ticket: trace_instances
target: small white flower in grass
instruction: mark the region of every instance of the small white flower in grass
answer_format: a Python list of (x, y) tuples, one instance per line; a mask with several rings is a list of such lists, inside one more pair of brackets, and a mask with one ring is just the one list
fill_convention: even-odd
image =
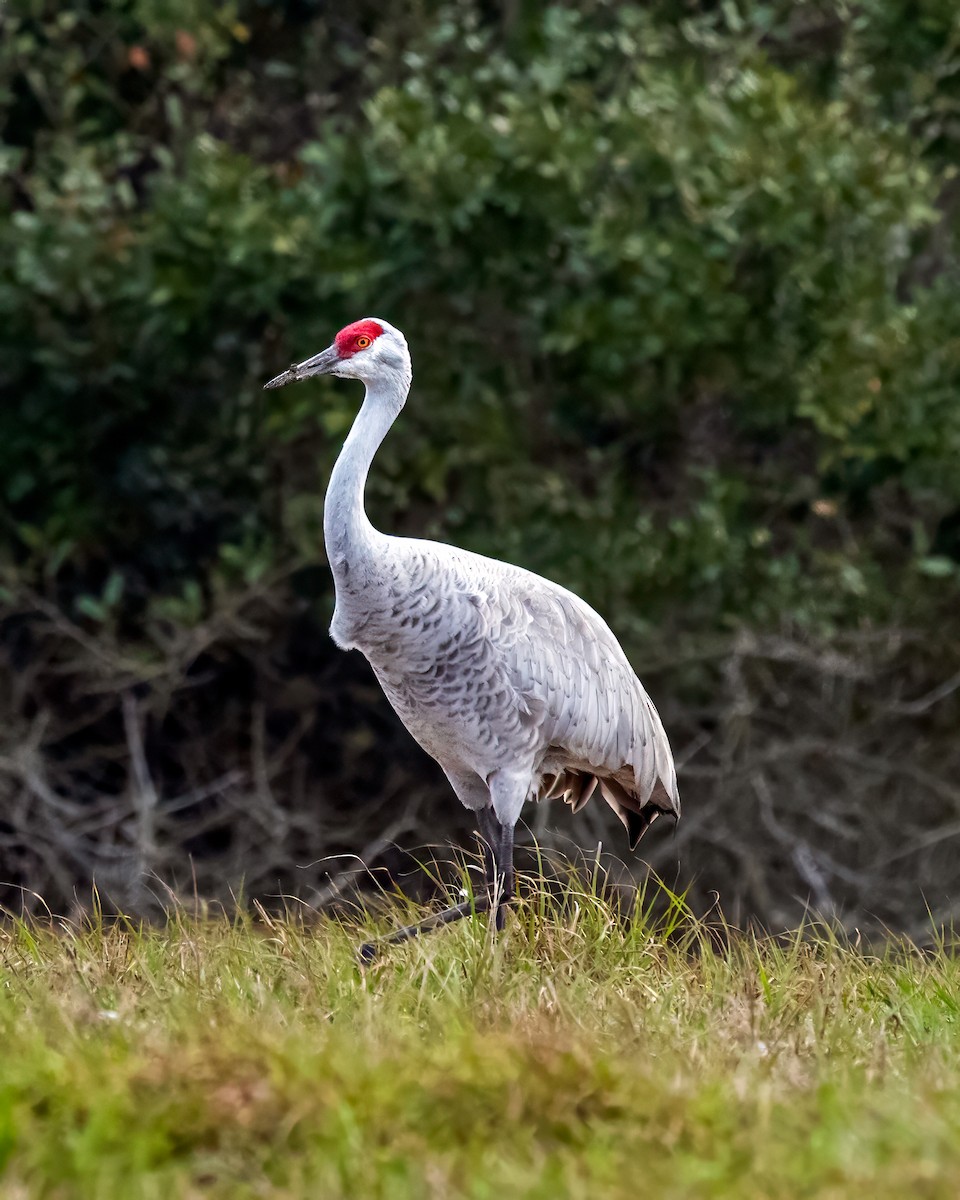
[(114, 1021), (119, 1020), (120, 1015), (118, 1011), (114, 1010), (100, 1010), (98, 1013), (98, 1019), (106, 1021)]

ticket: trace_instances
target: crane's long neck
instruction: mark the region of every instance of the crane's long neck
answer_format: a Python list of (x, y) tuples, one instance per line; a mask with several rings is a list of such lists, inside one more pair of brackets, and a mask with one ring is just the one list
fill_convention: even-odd
[(384, 538), (371, 524), (364, 510), (364, 489), (370, 466), (376, 452), (403, 405), (410, 385), (406, 377), (383, 379), (368, 387), (363, 404), (335, 464), (327, 490), (324, 511), (324, 538), (328, 560), (338, 585), (346, 580), (352, 564), (373, 555)]

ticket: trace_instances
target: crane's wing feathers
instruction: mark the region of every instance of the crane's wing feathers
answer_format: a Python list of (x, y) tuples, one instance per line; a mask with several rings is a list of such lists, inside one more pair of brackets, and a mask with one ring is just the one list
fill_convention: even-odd
[(679, 817), (680, 803), (673, 757), (660, 717), (609, 627), (593, 609), (567, 590), (518, 568), (505, 568), (495, 587), (480, 587), (470, 596), (524, 711), (522, 719), (537, 726), (540, 745), (546, 747), (540, 798), (563, 796), (577, 811), (598, 790), (626, 827), (632, 848), (661, 811)]
[(495, 771), (505, 770), (527, 785), (527, 798), (562, 797), (577, 810), (598, 792), (626, 826), (632, 846), (661, 811), (679, 817), (680, 805), (673, 756), (659, 715), (610, 629), (594, 610), (568, 590), (521, 568), (433, 542), (391, 538), (393, 552), (383, 604), (373, 606), (363, 590), (339, 592), (334, 627), (341, 644), (358, 646), (369, 658), (388, 697), (414, 736), (453, 777), (470, 770), (486, 782)]

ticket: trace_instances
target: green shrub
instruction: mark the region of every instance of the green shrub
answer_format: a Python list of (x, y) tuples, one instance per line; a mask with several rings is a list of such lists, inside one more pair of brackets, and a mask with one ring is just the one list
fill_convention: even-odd
[[(919, 251), (925, 252), (950, 173), (864, 61), (885, 47), (884, 80), (912, 87), (929, 115), (953, 45), (945, 22), (928, 28), (925, 58), (898, 60), (896, 42), (910, 18), (895, 5), (872, 5), (856, 18), (812, 6), (754, 5), (748, 18), (666, 6), (556, 5), (508, 25), (467, 2), (328, 24), (301, 11), (138, 3), (64, 12), (36, 3), (7, 18), (2, 54), (7, 106), (0, 283), (4, 385), (12, 399), (0, 416), (0, 471), (8, 509), (6, 560), (29, 580), (57, 578), (71, 597), (94, 596), (119, 571), (124, 604), (142, 604), (233, 567), (318, 557), (319, 491), (356, 396), (313, 388), (266, 403), (258, 384), (279, 363), (317, 348), (341, 322), (373, 309), (403, 325), (415, 350), (416, 395), (378, 465), (372, 502), (386, 526), (424, 528), (526, 562), (586, 591), (624, 628), (688, 609), (691, 623), (856, 620), (868, 595), (876, 617), (887, 615), (902, 571), (917, 554), (935, 593), (952, 560), (929, 569), (937, 524), (959, 504), (956, 309), (951, 233), (939, 227), (938, 281), (903, 291)], [(873, 493), (900, 487), (914, 532), (905, 542), (881, 523), (854, 540), (809, 508), (874, 520)], [(804, 20), (826, 20), (829, 44), (803, 56)], [(327, 436), (308, 461), (318, 423)]]

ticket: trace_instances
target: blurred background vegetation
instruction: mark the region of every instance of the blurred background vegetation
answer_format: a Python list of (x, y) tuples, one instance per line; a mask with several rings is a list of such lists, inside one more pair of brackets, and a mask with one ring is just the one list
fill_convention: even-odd
[[(4, 660), (0, 744), (0, 900), (12, 907), (87, 904), (95, 881), (103, 903), (146, 912), (174, 892), (327, 902), (357, 876), (357, 855), (412, 887), (407, 851), (469, 831), (440, 774), (400, 728), (359, 656), (338, 655), (325, 634), (333, 599), (321, 541), (322, 490), (360, 396), (336, 382), (263, 394), (263, 379), (326, 345), (340, 325), (373, 311), (404, 329), (414, 355), (414, 396), (375, 464), (368, 508), (384, 530), (441, 538), (533, 568), (576, 590), (607, 617), (660, 707), (680, 761), (685, 817), (674, 840), (652, 831), (644, 858), (706, 906), (715, 892), (730, 916), (788, 924), (807, 904), (852, 926), (917, 929), (953, 918), (960, 882), (960, 271), (960, 11), (952, 0), (650, 1), (401, 0), (400, 4), (184, 0), (12, 1), (0, 18), (0, 651)], [(531, 812), (529, 837), (623, 850), (596, 805), (569, 824), (558, 806)]]

